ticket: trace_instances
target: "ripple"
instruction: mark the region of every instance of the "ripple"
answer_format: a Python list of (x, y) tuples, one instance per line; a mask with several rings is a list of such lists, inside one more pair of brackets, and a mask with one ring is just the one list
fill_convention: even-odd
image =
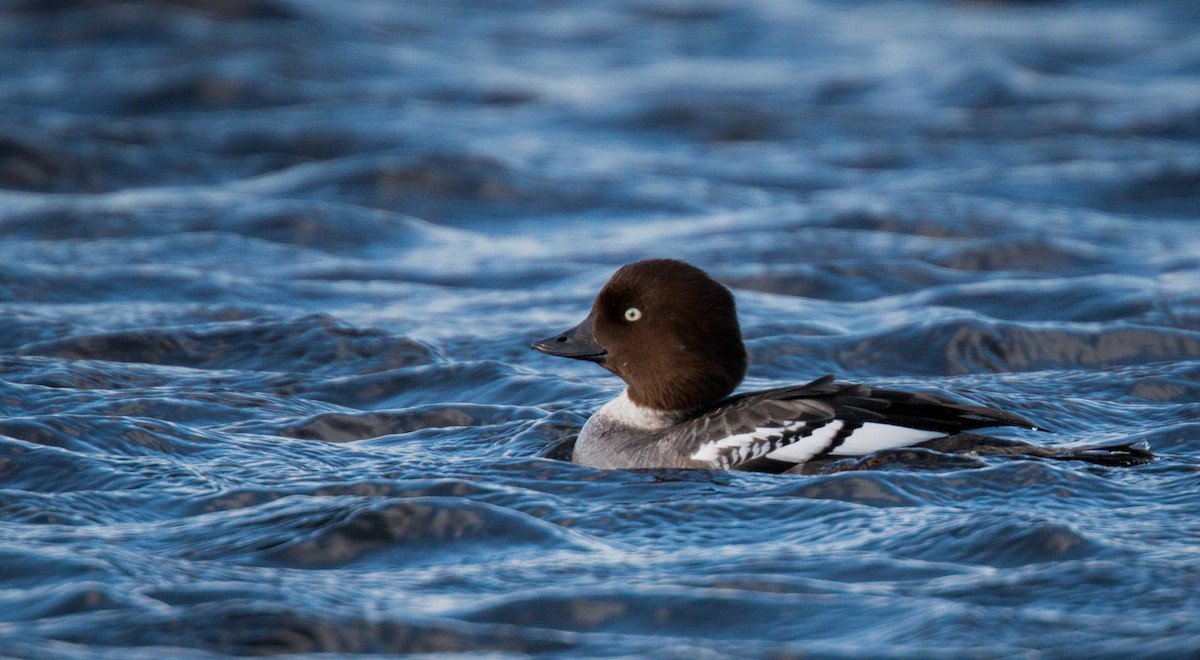
[(110, 610), (122, 610), (130, 607), (133, 600), (126, 594), (122, 593), (111, 585), (101, 582), (83, 582), (79, 583), (57, 585), (48, 588), (34, 589), (24, 593), (18, 599), (6, 598), (5, 611), (1, 621), (24, 621), (56, 617), (64, 617), (80, 613)]
[(1105, 547), (1066, 525), (1047, 522), (1017, 520), (996, 516), (977, 516), (970, 520), (954, 522), (923, 531), (920, 535), (899, 535), (882, 544), (884, 549), (905, 556), (933, 561), (953, 561), (1001, 567), (1017, 566), (1038, 562), (1063, 562), (1103, 556), (1109, 553)]
[(300, 388), (298, 393), (313, 398), (355, 408), (376, 410), (404, 406), (435, 404), (451, 399), (490, 402), (498, 404), (520, 405), (539, 393), (546, 394), (553, 390), (562, 391), (562, 385), (553, 379), (528, 375), (499, 362), (481, 361), (421, 366), (368, 375), (333, 379)]
[[(752, 340), (752, 353), (756, 362), (771, 362), (779, 372), (810, 373), (823, 369), (840, 372), (955, 374), (986, 372), (1039, 371), (1060, 368), (1108, 369), (1119, 366), (1174, 361), (1190, 362), (1200, 356), (1200, 334), (1184, 329), (1146, 327), (1130, 324), (1115, 324), (1104, 327), (994, 321), (936, 313), (914, 322), (865, 334), (836, 336), (781, 336)], [(837, 366), (814, 368), (823, 362)], [(897, 363), (897, 355), (906, 356), (902, 364)]]
[(453, 554), (455, 562), (468, 561), (473, 554), (496, 555), (524, 546), (542, 551), (559, 547), (587, 545), (571, 533), (521, 513), (467, 500), (435, 498), (382, 503), (352, 512), (336, 524), (324, 526), (315, 534), (300, 538), (266, 554), (265, 558), (289, 565), (316, 567), (340, 566), (361, 561), (394, 561), (401, 555), (412, 561), (429, 561), (428, 555), (433, 552)]
[(362, 414), (327, 413), (284, 428), (281, 432), (286, 437), (323, 440), (333, 442), (347, 442), (395, 434), (402, 434), (421, 429), (474, 426), (499, 423), (528, 417), (528, 412), (512, 407), (471, 405), (429, 405), (401, 412), (378, 412)]
[(87, 415), (56, 415), (33, 417), (12, 417), (0, 420), (0, 435), (48, 447), (62, 448), (72, 452), (154, 456), (165, 454), (184, 455), (197, 452), (214, 442), (213, 438), (179, 425), (157, 420), (138, 418), (111, 418)]
[(172, 614), (156, 613), (145, 616), (140, 626), (121, 625), (123, 613), (106, 616), (93, 615), (81, 621), (76, 618), (40, 626), (38, 632), (50, 639), (80, 644), (135, 648), (187, 646), (191, 648), (242, 655), (270, 655), (311, 653), (456, 654), (487, 651), (499, 651), (517, 654), (561, 652), (574, 646), (570, 637), (548, 633), (466, 625), (452, 621), (422, 620), (412, 621), (371, 619), (349, 615), (335, 616), (310, 614), (282, 604), (248, 604), (232, 597), (229, 602), (197, 604)]
[(207, 328), (168, 328), (108, 333), (35, 342), (16, 350), (18, 355), (37, 355), (76, 360), (106, 360), (212, 369), (234, 367), (265, 371), (284, 370), (343, 371), (357, 360), (364, 369), (380, 371), (426, 362), (431, 358), (430, 349), (419, 342), (390, 336), (382, 331), (349, 327), (328, 316), (319, 315), (281, 320), (257, 319), (211, 325)]
[(140, 532), (137, 545), (182, 553), (187, 559), (213, 561), (229, 558), (243, 564), (315, 569), (353, 566), (379, 569), (398, 566), (454, 565), (499, 559), (514, 554), (530, 556), (556, 549), (586, 552), (602, 550), (604, 546), (580, 534), (517, 511), (448, 494), (471, 492), (471, 488), (420, 488), (416, 491), (447, 494), (398, 497), (388, 494), (361, 496), (362, 488), (340, 489), (307, 495), (279, 495), (250, 491), (208, 502), (205, 513), (179, 521), (165, 521)]

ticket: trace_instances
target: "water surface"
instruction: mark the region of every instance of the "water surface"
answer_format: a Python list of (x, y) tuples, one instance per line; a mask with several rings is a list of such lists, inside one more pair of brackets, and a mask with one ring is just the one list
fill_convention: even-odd
[[(1192, 656), (1200, 647), (1200, 13), (1193, 2), (704, 1), (404, 2), (11, 1), (0, 9), (0, 648), (6, 656), (148, 658), (315, 652), (709, 656)], [(616, 266), (646, 256), (670, 256), (698, 263), (735, 290), (752, 359), (747, 388), (792, 384), (825, 374), (944, 394), (1024, 414), (1055, 433), (1006, 435), (1054, 445), (1145, 440), (1161, 458), (1128, 470), (1049, 461), (900, 453), (813, 477), (672, 471), (594, 471), (550, 457), (621, 384), (598, 368), (529, 352), (529, 342), (576, 323)]]

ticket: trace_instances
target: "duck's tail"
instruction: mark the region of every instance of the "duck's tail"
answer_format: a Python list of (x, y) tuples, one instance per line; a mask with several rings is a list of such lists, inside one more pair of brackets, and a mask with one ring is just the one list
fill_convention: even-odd
[(964, 433), (953, 436), (932, 440), (921, 446), (949, 453), (981, 456), (1004, 455), (1022, 455), (1064, 461), (1078, 461), (1113, 467), (1128, 467), (1150, 463), (1156, 458), (1145, 441), (1089, 444), (1066, 446), (1048, 446), (1032, 444), (1020, 441)]
[(1057, 460), (1082, 461), (1099, 465), (1118, 467), (1127, 467), (1151, 463), (1156, 458), (1145, 441), (1127, 443), (1086, 445), (1076, 446), (1043, 448), (1055, 452), (1045, 457)]

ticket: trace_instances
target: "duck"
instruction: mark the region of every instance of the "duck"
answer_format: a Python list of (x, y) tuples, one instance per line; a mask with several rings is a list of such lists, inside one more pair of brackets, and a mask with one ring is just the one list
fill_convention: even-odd
[[(748, 359), (732, 292), (700, 268), (677, 259), (652, 258), (620, 266), (598, 293), (586, 318), (568, 330), (534, 342), (531, 348), (549, 355), (595, 363), (624, 380), (625, 390), (591, 414), (577, 436), (571, 462), (599, 469), (696, 469), (799, 473), (814, 462), (845, 457), (862, 457), (888, 450), (920, 446), (971, 431), (993, 427), (1040, 428), (1024, 416), (986, 406), (963, 403), (929, 393), (905, 391), (843, 381), (830, 374), (800, 384), (734, 394), (746, 374)], [(1003, 452), (1110, 462), (1141, 461), (1149, 451), (1129, 445), (1106, 448), (1088, 447), (1070, 451), (996, 439)]]

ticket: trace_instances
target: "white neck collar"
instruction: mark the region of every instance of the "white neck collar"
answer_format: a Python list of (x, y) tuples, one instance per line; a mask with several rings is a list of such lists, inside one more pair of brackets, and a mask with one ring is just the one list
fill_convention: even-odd
[(665, 411), (639, 405), (631, 400), (628, 396), (629, 391), (625, 390), (618, 396), (601, 407), (596, 413), (618, 424), (643, 430), (660, 430), (677, 424), (682, 418), (686, 417), (686, 413)]

